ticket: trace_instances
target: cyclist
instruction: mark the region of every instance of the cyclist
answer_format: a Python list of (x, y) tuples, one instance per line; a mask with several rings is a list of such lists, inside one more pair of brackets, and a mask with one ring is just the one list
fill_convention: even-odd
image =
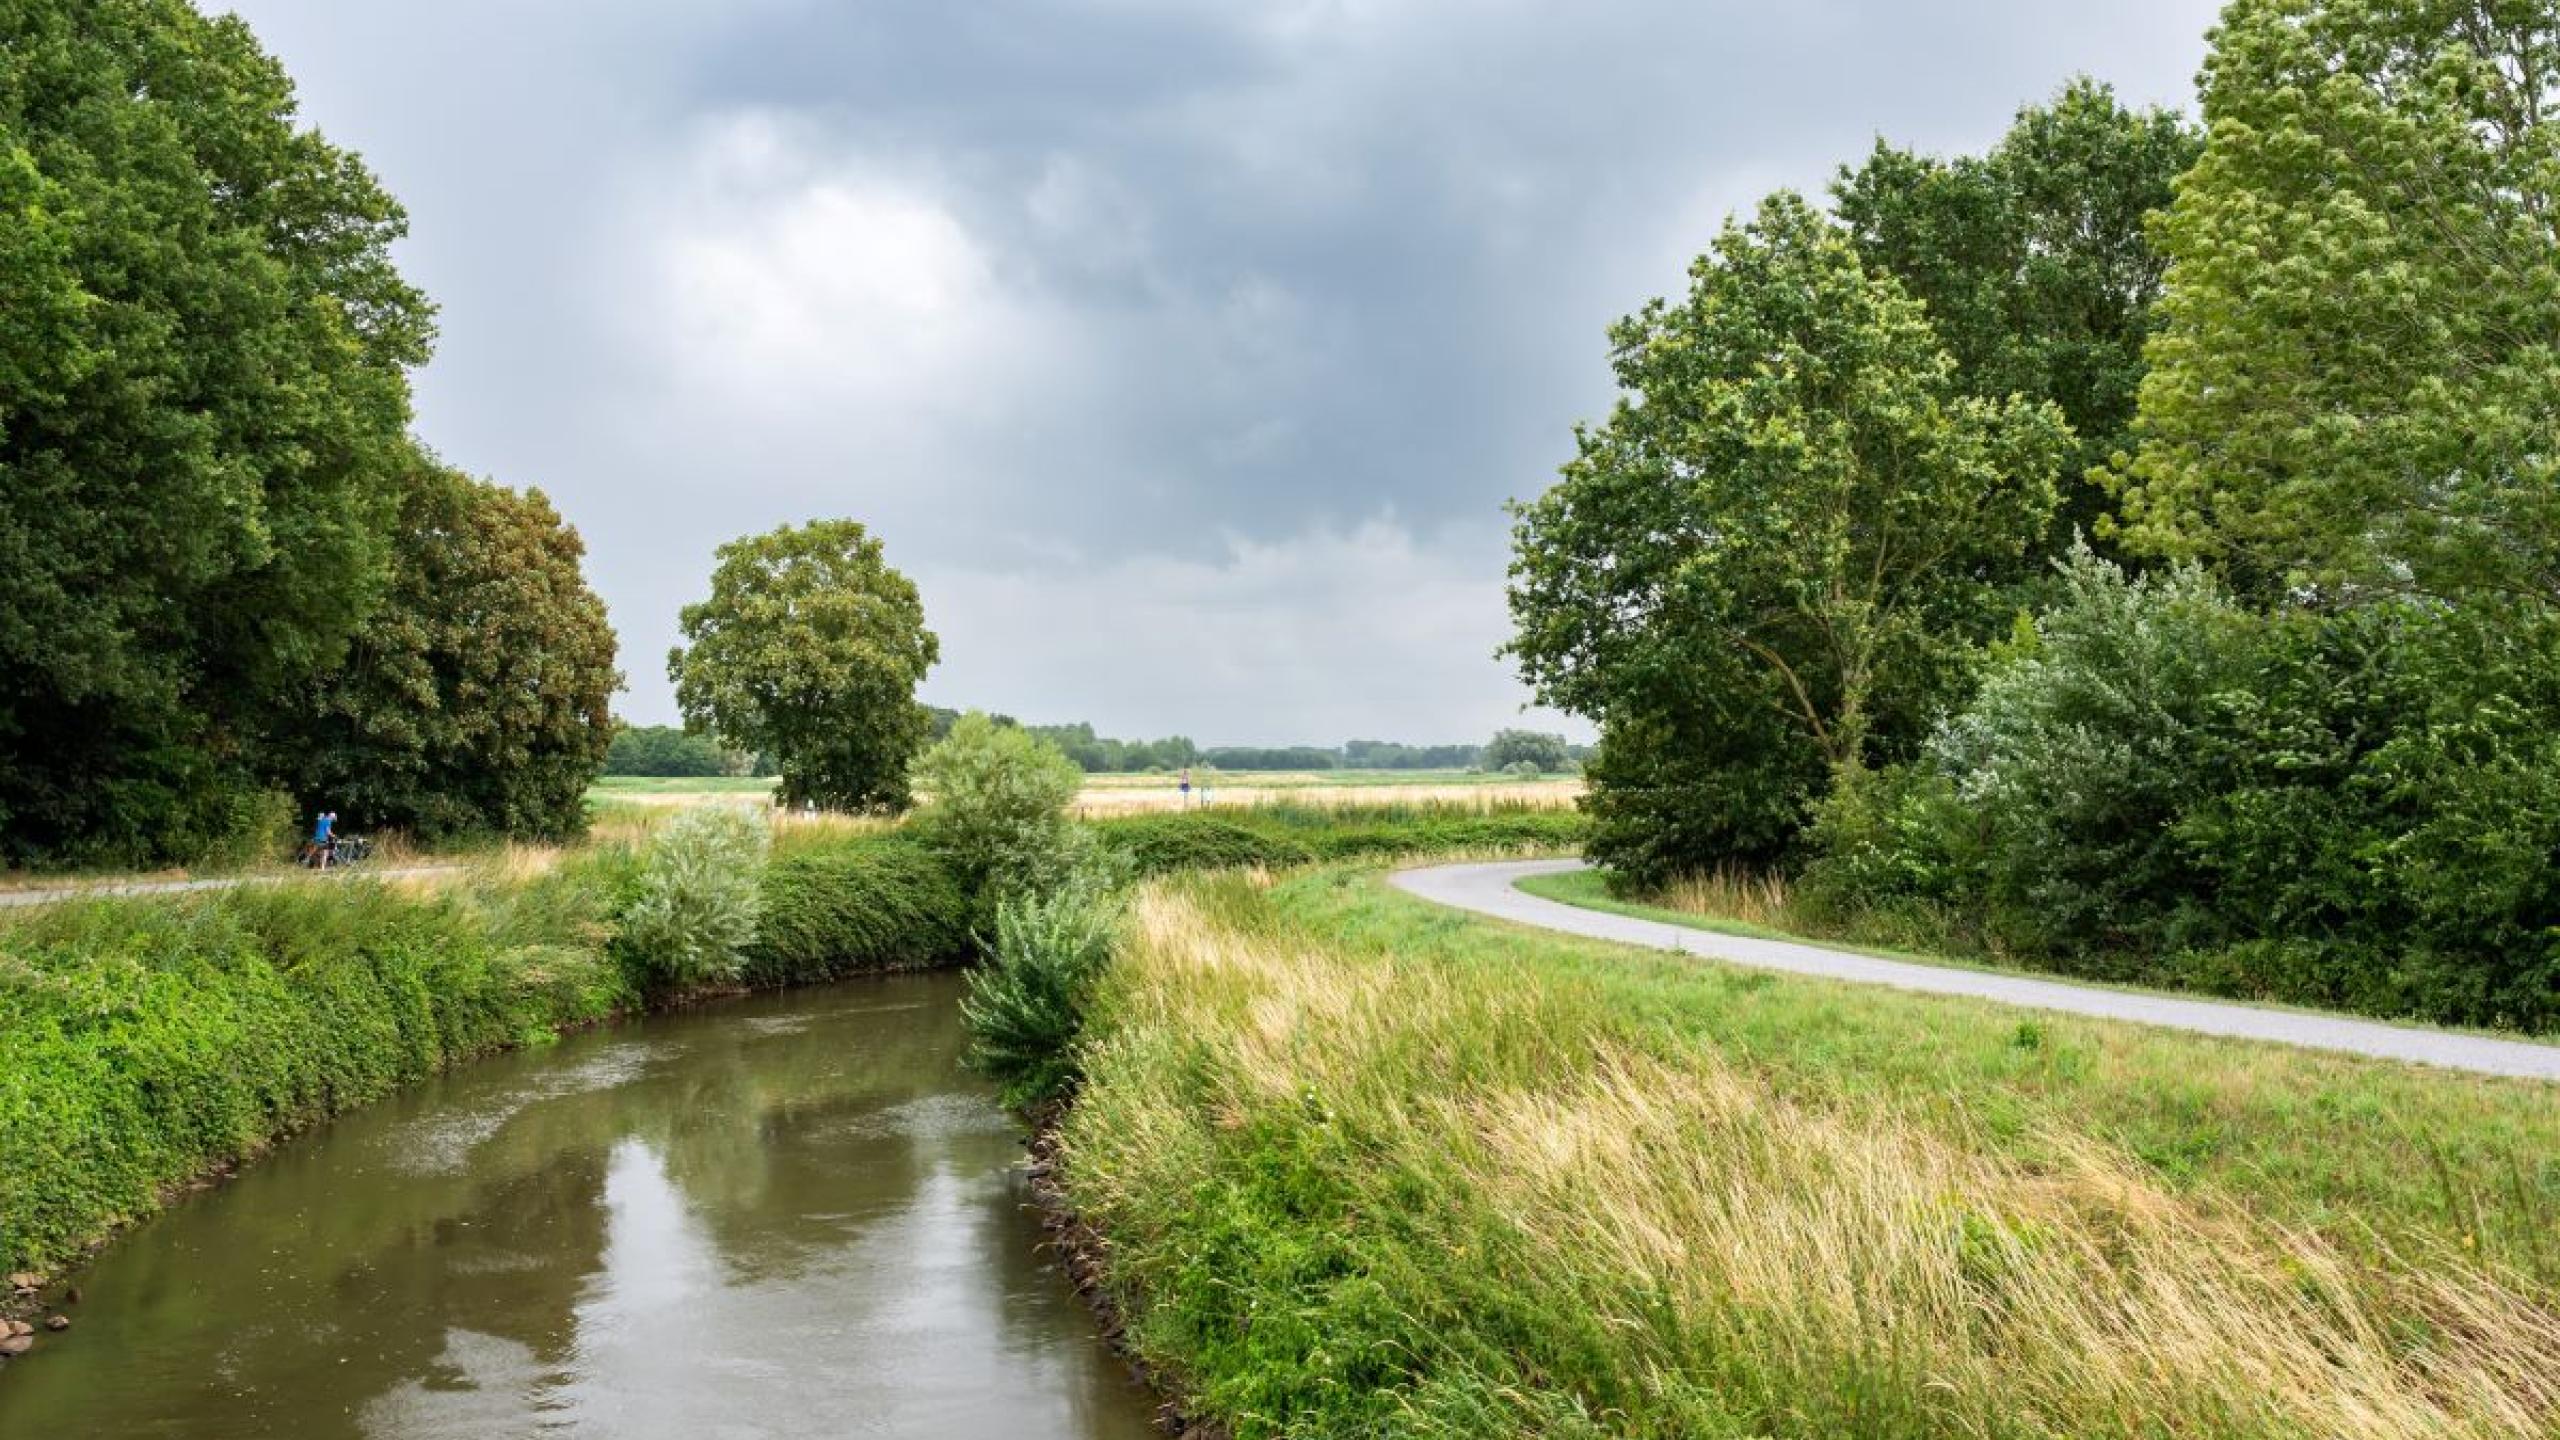
[(333, 832), (337, 817), (331, 810), (318, 813), (311, 842), (311, 848), (316, 866), (322, 869), (328, 868), (334, 856)]

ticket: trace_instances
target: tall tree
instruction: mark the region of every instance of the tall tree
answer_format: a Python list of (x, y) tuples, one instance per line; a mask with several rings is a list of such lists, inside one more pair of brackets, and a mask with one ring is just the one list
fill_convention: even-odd
[(881, 543), (852, 520), (822, 520), (732, 542), (720, 548), (709, 599), (681, 611), (683, 644), (670, 652), (668, 670), (689, 728), (713, 730), (731, 744), (772, 754), (780, 764), (782, 800), (856, 809), (903, 809), (910, 800), (909, 765), (933, 732), (933, 716), (913, 698), (917, 686), (939, 658), (938, 639), (926, 627), (920, 596), (911, 581), (886, 563)]
[(2216, 34), (2203, 79), (2209, 142), (2159, 231), (2170, 268), (2140, 405), (2139, 450), (2121, 476), (2128, 543), (2155, 554), (2205, 558), (2260, 596), (2326, 586), (2345, 593), (2413, 587), (2445, 595), (2472, 588), (2560, 597), (2560, 185), (2560, 11), (2548, 0), (2234, 0)]
[(2079, 440), (2066, 462), (2051, 536), (2028, 557), (2036, 561), (2069, 548), (2074, 532), (2097, 537), (2114, 502), (2091, 473), (2126, 448), (2166, 261), (2148, 241), (2147, 222), (2170, 205), (2176, 180), (2196, 161), (2202, 134), (2175, 110), (2130, 110), (2103, 84), (2081, 77), (2045, 104), (2023, 108), (2007, 135), (1986, 156), (1939, 159), (1879, 143), (1862, 165), (1842, 170), (1833, 187), (1838, 212), (1870, 268), (1889, 273), (1922, 302), (1966, 392), (1991, 399), (2017, 394), (2054, 401)]
[[(1517, 633), (1508, 649), (1544, 701), (1631, 732), (1679, 733), (1687, 718), (1737, 697), (1775, 710), (1835, 774), (1868, 764), (1880, 714), (1909, 719), (1937, 692), (1950, 651), (2001, 619), (1982, 576), (2035, 541), (2054, 506), (2054, 473), (2070, 443), (2062, 416), (2047, 402), (1965, 396), (1919, 305), (1889, 277), (1868, 273), (1846, 236), (1793, 194), (1778, 194), (1747, 224), (1728, 224), (1679, 303), (1653, 302), (1611, 331), (1621, 399), (1606, 425), (1582, 430), (1561, 484), (1519, 511), (1510, 597)], [(1602, 785), (1625, 768), (1600, 766)]]
[(182, 858), (224, 828), (253, 779), (255, 730), (333, 662), (382, 581), (408, 407), (406, 369), (428, 355), (432, 312), (391, 264), (403, 212), (356, 160), (296, 124), (292, 85), (237, 18), (209, 19), (181, 0), (10, 0), (0, 11), (0, 478), (0, 858)]
[(1544, 773), (1566, 770), (1571, 764), (1569, 748), (1563, 736), (1517, 729), (1503, 729), (1484, 747), (1481, 762), (1487, 770), (1503, 770), (1524, 762)]
[(456, 472), (420, 455), (403, 489), (390, 586), (355, 638), (345, 664), (322, 681), (312, 704), (291, 711), (274, 753), (303, 807), (338, 809), (349, 825), (400, 827), (432, 838), (483, 832), (535, 839), (564, 839), (585, 829), (584, 796), (611, 743), (610, 697), (620, 684), (614, 634), (582, 571), (583, 543), (539, 491), (515, 492)]

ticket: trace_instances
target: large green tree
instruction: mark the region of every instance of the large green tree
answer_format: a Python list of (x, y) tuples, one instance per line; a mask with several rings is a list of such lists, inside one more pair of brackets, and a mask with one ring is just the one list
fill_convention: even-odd
[(402, 211), (355, 159), (297, 124), (291, 83), (237, 18), (209, 19), (181, 0), (0, 0), (0, 446), (0, 859), (185, 857), (234, 821), (254, 773), (257, 728), (335, 661), (387, 570), (387, 526), (408, 416), (406, 369), (427, 356), (430, 307), (394, 270), (389, 245), (404, 230)]
[(1680, 302), (1653, 302), (1611, 332), (1621, 399), (1606, 424), (1583, 429), (1561, 484), (1519, 510), (1510, 599), (1517, 632), (1509, 648), (1542, 700), (1604, 722), (1595, 787), (1655, 785), (1633, 757), (1671, 759), (1708, 716), (1741, 708), (1782, 722), (1738, 731), (1771, 743), (1724, 760), (1784, 779), (1803, 775), (1807, 751), (1835, 776), (1867, 766), (1880, 735), (1908, 744), (1967, 641), (2002, 622), (1989, 572), (2013, 560), (2043, 532), (2070, 432), (2049, 402), (1966, 396), (1918, 305), (1889, 277), (1868, 272), (1843, 232), (1792, 194), (1776, 195), (1747, 223), (1728, 224)]
[(1527, 763), (1542, 772), (1558, 772), (1569, 768), (1571, 761), (1569, 746), (1562, 735), (1507, 728), (1497, 732), (1483, 750), (1480, 763), (1487, 770), (1505, 770), (1516, 764)]
[(780, 766), (783, 801), (856, 809), (901, 809), (910, 799), (908, 767), (933, 731), (932, 715), (914, 699), (916, 687), (939, 658), (939, 641), (926, 626), (920, 597), (912, 581), (886, 563), (881, 543), (852, 520), (821, 520), (739, 540), (720, 548), (709, 599), (682, 610), (683, 645), (670, 652), (669, 673), (689, 727), (714, 731), (729, 743), (774, 755)]
[(2008, 133), (1987, 155), (1942, 159), (1879, 143), (1860, 166), (1842, 169), (1833, 187), (1837, 210), (1868, 266), (1894, 275), (1922, 303), (1966, 393), (1992, 398), (2017, 394), (2053, 401), (2073, 428), (2078, 444), (2066, 461), (2051, 536), (2027, 558), (2037, 561), (2068, 548), (2075, 532), (2096, 537), (2113, 501), (2091, 473), (2127, 447), (2165, 262), (2148, 240), (2147, 222), (2170, 205), (2176, 180), (2195, 162), (2202, 133), (2175, 110), (2127, 108), (2103, 83), (2077, 79), (2046, 103), (2022, 109)]
[(392, 826), (434, 837), (478, 833), (558, 840), (584, 831), (584, 796), (612, 740), (609, 700), (621, 681), (605, 607), (583, 578), (583, 542), (539, 490), (520, 492), (484, 483), (418, 455), (404, 483), (390, 586), (354, 639), (345, 664), (321, 680), (314, 700), (281, 720), (275, 760), (304, 808), (337, 809), (348, 827)]
[(2560, 124), (2560, 10), (2549, 0), (2235, 0), (2217, 32), (2203, 79), (2209, 142), (2159, 231), (2170, 265), (2140, 410), (2140, 449), (2121, 477), (2128, 542), (2153, 554), (2205, 558), (2258, 597), (2320, 588), (2343, 595), (2413, 587), (2442, 595), (2478, 589), (2560, 598)]

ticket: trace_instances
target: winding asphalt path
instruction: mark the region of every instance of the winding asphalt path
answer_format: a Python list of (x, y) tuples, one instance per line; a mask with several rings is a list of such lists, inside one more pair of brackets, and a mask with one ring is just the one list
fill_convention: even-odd
[(2108, 989), (2056, 981), (1878, 958), (1810, 944), (1726, 935), (1675, 924), (1587, 909), (1530, 895), (1516, 888), (1521, 879), (1584, 869), (1579, 859), (1447, 865), (1399, 872), (1391, 878), (1397, 887), (1427, 900), (1520, 924), (1659, 950), (1666, 949), (1756, 968), (1953, 996), (1971, 997), (2039, 1009), (2422, 1064), (2489, 1075), (2560, 1081), (2560, 1047), (2324, 1015)]

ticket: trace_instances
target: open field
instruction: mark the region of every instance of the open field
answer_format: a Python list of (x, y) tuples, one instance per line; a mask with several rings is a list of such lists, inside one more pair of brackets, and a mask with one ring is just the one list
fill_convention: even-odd
[(1262, 882), (1238, 876), (1156, 886), (1103, 997), (1087, 1085), (1064, 1136), (1068, 1190), (1105, 1239), (1136, 1344), (1241, 1434), (2496, 1437), (2549, 1435), (2560, 1425), (2560, 1115), (2550, 1088), (1729, 968), (1459, 917), (1387, 889), (1375, 869), (1335, 867)]
[[(1426, 803), (1469, 805), (1571, 805), (1585, 788), (1578, 774), (1528, 780), (1512, 776), (1461, 771), (1343, 771), (1323, 772), (1194, 772), (1195, 792), (1186, 802), (1174, 775), (1090, 775), (1073, 808), (1085, 818), (1183, 809), (1186, 805), (1245, 806), (1282, 802), (1318, 806), (1367, 806)], [(601, 820), (618, 807), (680, 807), (717, 800), (733, 802), (771, 794), (773, 779), (603, 777), (589, 790), (590, 799)]]

